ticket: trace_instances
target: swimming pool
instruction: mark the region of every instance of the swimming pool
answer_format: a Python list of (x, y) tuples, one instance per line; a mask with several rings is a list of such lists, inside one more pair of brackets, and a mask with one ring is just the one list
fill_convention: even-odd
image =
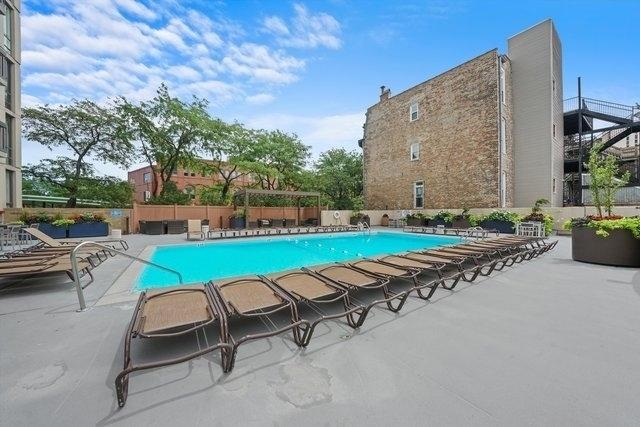
[[(178, 271), (183, 275), (184, 283), (203, 282), (218, 279), (251, 274), (266, 274), (308, 266), (394, 253), (459, 243), (461, 238), (448, 236), (418, 235), (405, 233), (373, 231), (369, 234), (358, 232), (315, 235), (275, 236), (271, 238), (238, 240), (206, 243), (163, 246), (156, 247), (149, 260)], [(134, 290), (168, 287), (179, 283), (176, 275), (147, 265), (141, 272), (136, 283)]]

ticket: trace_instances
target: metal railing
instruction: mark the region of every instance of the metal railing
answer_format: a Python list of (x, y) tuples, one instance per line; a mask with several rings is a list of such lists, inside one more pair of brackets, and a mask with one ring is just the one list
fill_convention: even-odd
[(145, 259), (131, 255), (123, 251), (115, 249), (113, 247), (92, 241), (84, 241), (74, 247), (70, 255), (71, 259), (72, 272), (73, 278), (77, 293), (80, 307), (79, 311), (86, 311), (86, 303), (83, 291), (88, 285), (82, 286), (81, 282), (80, 273), (78, 266), (77, 254), (81, 248), (88, 246), (97, 247), (109, 252), (124, 256), (135, 261), (139, 261), (143, 263), (172, 273), (178, 276), (179, 283), (183, 284), (183, 278), (180, 272)]
[(563, 104), (564, 111), (567, 112), (582, 109), (625, 119), (629, 119), (633, 121), (640, 119), (639, 115), (640, 107), (627, 105), (606, 101), (583, 97), (582, 99), (581, 108), (579, 108), (579, 101), (578, 97), (564, 99)]
[(363, 233), (367, 232), (370, 236), (371, 232), (371, 229), (368, 223), (364, 222), (360, 222), (359, 221), (358, 226), (362, 231)]

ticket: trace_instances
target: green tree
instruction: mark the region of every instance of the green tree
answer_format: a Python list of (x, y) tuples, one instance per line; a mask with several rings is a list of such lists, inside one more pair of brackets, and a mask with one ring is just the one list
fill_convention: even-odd
[(362, 157), (360, 153), (356, 152), (350, 152), (343, 149), (331, 149), (321, 154), (315, 165), (315, 170), (317, 175), (318, 189), (329, 198), (331, 206), (336, 209), (350, 209), (361, 208), (363, 166)]
[(152, 205), (189, 205), (191, 202), (191, 196), (177, 189), (177, 187), (175, 183), (171, 181), (167, 181), (164, 185), (163, 191), (159, 195), (151, 197), (146, 203)]
[(224, 183), (220, 183), (209, 186), (199, 188), (198, 191), (199, 200), (201, 205), (222, 206), (229, 205), (231, 201), (231, 195), (227, 192), (226, 194), (224, 191)]
[(592, 147), (589, 156), (588, 166), (590, 178), (589, 188), (592, 194), (594, 204), (597, 210), (599, 218), (603, 216), (603, 211), (603, 206), (608, 216), (611, 216), (617, 190), (625, 185), (629, 182), (630, 175), (629, 170), (620, 175), (618, 161), (614, 156), (601, 152), (602, 144), (597, 144)]
[(35, 178), (62, 189), (68, 193), (67, 207), (76, 207), (80, 182), (83, 178), (92, 178), (94, 173), (90, 163), (91, 159), (127, 167), (130, 163), (133, 147), (130, 136), (124, 123), (113, 106), (101, 106), (89, 100), (74, 101), (70, 105), (56, 106), (47, 105), (23, 108), (22, 113), (23, 132), (26, 139), (39, 143), (51, 150), (55, 148), (63, 148), (71, 153), (67, 156), (60, 156), (55, 159), (46, 159), (35, 165), (28, 165), (23, 169), (27, 179)]
[(208, 157), (208, 161), (200, 163), (200, 168), (204, 174), (214, 176), (221, 181), (221, 187), (205, 191), (208, 195), (219, 191), (219, 200), (228, 200), (235, 182), (250, 174), (255, 161), (251, 147), (255, 141), (255, 132), (237, 123), (230, 125), (223, 122), (218, 119), (211, 118), (207, 127), (207, 131), (203, 139), (202, 149)]
[(254, 132), (255, 138), (244, 165), (255, 175), (261, 188), (270, 190), (294, 188), (299, 183), (298, 179), (305, 166), (310, 153), (310, 147), (303, 144), (296, 134), (289, 134), (278, 130), (272, 131), (259, 130)]
[(180, 166), (193, 164), (197, 157), (197, 152), (210, 125), (210, 118), (207, 111), (208, 101), (194, 96), (190, 102), (186, 102), (171, 96), (166, 85), (162, 84), (158, 90), (156, 96), (151, 100), (137, 105), (123, 98), (118, 100), (119, 110), (128, 123), (128, 129), (138, 142), (138, 154), (151, 166), (156, 179), (153, 179), (152, 196), (158, 196), (161, 182), (162, 186), (161, 193), (172, 190), (166, 185), (170, 181), (173, 173)]

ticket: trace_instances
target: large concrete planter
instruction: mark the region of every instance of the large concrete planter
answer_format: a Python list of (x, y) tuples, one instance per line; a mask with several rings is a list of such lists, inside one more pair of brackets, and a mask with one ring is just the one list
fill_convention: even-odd
[(246, 225), (246, 222), (244, 217), (230, 217), (229, 220), (229, 224), (231, 229), (244, 229)]
[(428, 226), (432, 227), (436, 227), (440, 225), (444, 226), (446, 228), (451, 228), (453, 224), (442, 219), (429, 219), (427, 223), (428, 223)]
[(407, 218), (406, 221), (406, 225), (409, 226), (422, 226), (426, 225), (426, 220), (423, 218)]
[(596, 230), (586, 227), (574, 227), (572, 230), (572, 256), (573, 260), (582, 262), (614, 266), (633, 267), (640, 267), (640, 239), (635, 239), (630, 230), (611, 230), (608, 237), (601, 237), (596, 235)]
[(466, 229), (471, 227), (471, 225), (468, 219), (464, 218), (462, 219), (455, 219), (453, 222), (453, 228), (460, 229)]
[(92, 237), (107, 236), (109, 233), (109, 224), (105, 222), (88, 222), (86, 223), (78, 223), (70, 225), (68, 231), (68, 238)]
[(480, 227), (487, 230), (496, 230), (501, 233), (507, 234), (511, 234), (515, 233), (515, 224), (511, 222), (507, 221), (497, 220), (486, 220), (479, 223)]

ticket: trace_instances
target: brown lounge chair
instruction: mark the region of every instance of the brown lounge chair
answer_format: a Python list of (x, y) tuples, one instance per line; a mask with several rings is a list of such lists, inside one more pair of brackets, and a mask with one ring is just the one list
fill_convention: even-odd
[(397, 312), (402, 308), (409, 294), (406, 292), (395, 293), (388, 289), (389, 279), (361, 271), (344, 264), (334, 264), (327, 267), (310, 270), (304, 267), (303, 270), (310, 271), (339, 285), (344, 287), (351, 292), (361, 290), (365, 291), (380, 290), (383, 292), (384, 299), (374, 301), (366, 306), (364, 316), (374, 306), (380, 304), (385, 304), (390, 311)]
[(191, 219), (187, 221), (187, 240), (192, 240), (194, 235), (196, 237), (195, 240), (204, 240), (205, 237), (202, 231), (202, 220), (191, 220)]
[[(482, 271), (482, 265), (475, 265), (472, 267), (467, 269), (463, 268), (463, 264), (465, 261), (465, 257), (439, 257), (416, 251), (406, 253), (399, 256), (418, 261), (428, 263), (441, 263), (448, 267), (454, 267), (457, 271), (461, 279), (466, 282), (473, 282)], [(456, 281), (450, 285), (448, 285), (444, 282), (440, 283), (442, 287), (448, 290), (453, 290), (459, 281)]]
[[(420, 274), (428, 271), (435, 272), (439, 279), (426, 283), (423, 282), (418, 279), (418, 275), (414, 277), (414, 281), (415, 285), (411, 291), (415, 291), (420, 299), (429, 300), (435, 292), (439, 284), (444, 283), (445, 279), (442, 274), (441, 270), (444, 265), (443, 263), (424, 262), (410, 259), (395, 255), (391, 255), (375, 259), (375, 261), (380, 262), (395, 268), (417, 270)], [(454, 281), (453, 286), (455, 286), (460, 279), (459, 273), (456, 277), (451, 277)], [(426, 295), (422, 292), (426, 289), (430, 290)]]
[[(22, 258), (18, 258), (18, 262), (12, 259), (2, 262), (2, 268), (0, 268), (0, 278), (26, 276), (36, 276), (55, 273), (66, 273), (71, 280), (74, 280), (71, 262), (68, 256), (63, 255), (35, 260), (28, 260), (26, 264)], [(93, 265), (85, 259), (79, 259), (77, 264), (78, 266), (78, 272), (81, 278), (88, 274), (90, 281), (82, 287), (88, 286), (94, 279), (92, 272)], [(33, 263), (28, 264), (29, 261)]]
[(290, 314), (290, 324), (278, 329), (260, 333), (246, 335), (237, 339), (228, 331), (228, 340), (232, 346), (229, 371), (233, 368), (238, 347), (242, 344), (249, 341), (278, 335), (291, 330), (293, 335), (294, 342), (299, 346), (304, 347), (305, 343), (304, 336), (309, 327), (309, 321), (300, 319), (295, 302), (291, 297), (264, 277), (255, 276), (226, 282), (209, 282), (208, 284), (214, 292), (220, 303), (221, 310), (229, 320), (236, 318), (267, 320), (269, 315), (282, 311)]
[(304, 303), (317, 312), (324, 313), (319, 306), (341, 301), (345, 310), (335, 314), (321, 314), (319, 318), (311, 322), (304, 338), (305, 346), (308, 344), (315, 328), (320, 322), (345, 317), (349, 326), (355, 329), (362, 325), (368, 312), (361, 306), (354, 306), (351, 302), (349, 295), (346, 289), (323, 277), (308, 270), (302, 270), (267, 279), (280, 288), (299, 304)]
[[(52, 248), (61, 247), (73, 247), (83, 242), (84, 241), (59, 241), (52, 238), (40, 230), (32, 227), (28, 227), (21, 230), (41, 241), (34, 246), (39, 247), (48, 247)], [(100, 240), (96, 243), (107, 244), (113, 244), (115, 243), (120, 245), (126, 251), (129, 247), (126, 241), (121, 239), (109, 239), (107, 240)]]
[[(201, 285), (185, 286), (157, 292), (141, 292), (133, 316), (126, 333), (124, 347), (124, 368), (117, 376), (115, 382), (118, 403), (119, 407), (123, 407), (127, 401), (129, 376), (132, 372), (151, 369), (181, 363), (201, 356), (219, 349), (221, 353), (222, 368), (226, 373), (231, 367), (232, 346), (225, 341), (228, 334), (226, 319), (220, 309), (216, 300), (208, 287)], [(202, 329), (218, 321), (220, 330), (220, 337), (217, 343), (179, 357), (148, 363), (135, 364), (131, 357), (131, 346), (133, 338), (159, 338), (174, 337), (191, 333)]]

